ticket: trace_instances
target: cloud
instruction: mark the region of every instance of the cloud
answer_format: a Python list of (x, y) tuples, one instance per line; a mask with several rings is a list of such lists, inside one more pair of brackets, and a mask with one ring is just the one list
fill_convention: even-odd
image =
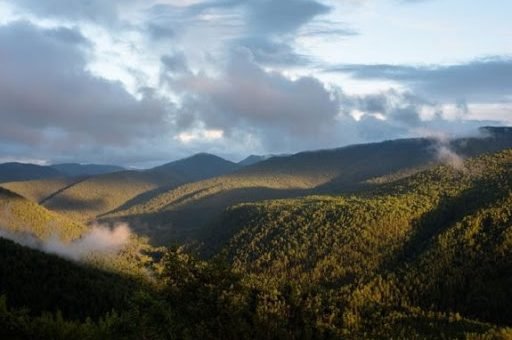
[(316, 16), (329, 13), (330, 7), (313, 0), (263, 0), (259, 1), (247, 1), (248, 19), (248, 25), (254, 35), (260, 35), (287, 34), (295, 31), (305, 24), (312, 20)]
[[(243, 47), (249, 49), (253, 53), (255, 62), (265, 65), (299, 65), (307, 63), (309, 58), (295, 51), (295, 39), (298, 34), (298, 30), (309, 24), (318, 16), (328, 14), (331, 8), (315, 0), (260, 0), (256, 1), (242, 0), (216, 0), (212, 1), (203, 1), (187, 5), (180, 6), (158, 3), (152, 6), (149, 11), (150, 31), (152, 36), (157, 38), (178, 36), (196, 38), (192, 32), (202, 32), (201, 38), (203, 46), (196, 46), (197, 50), (204, 48), (206, 32), (217, 32), (211, 39), (219, 41), (222, 46), (230, 54), (232, 49)], [(324, 26), (319, 34), (328, 34), (329, 28)], [(341, 34), (340, 28), (332, 29)], [(208, 43), (209, 50), (216, 50)], [(305, 33), (315, 34), (314, 30)], [(191, 44), (189, 40), (184, 44)], [(349, 32), (344, 29), (343, 33)]]
[(385, 80), (391, 80), (406, 84), (413, 91), (418, 95), (445, 101), (467, 101), (485, 103), (500, 101), (512, 101), (512, 58), (495, 57), (493, 58), (479, 59), (468, 63), (462, 64), (442, 66), (415, 66), (393, 65), (345, 65), (329, 68), (328, 72), (340, 72), (347, 73), (358, 79)]
[(36, 0), (17, 0), (15, 5), (22, 7), (38, 16), (59, 18), (69, 20), (85, 19), (95, 21), (107, 21), (117, 17), (117, 6), (122, 1), (114, 0), (105, 1), (103, 0), (90, 0), (86, 1), (78, 0), (46, 0), (42, 1)]
[(241, 9), (240, 13), (244, 19), (244, 23), (247, 27), (248, 35), (252, 36), (263, 35), (278, 35), (291, 33), (295, 31), (318, 15), (326, 14), (330, 12), (330, 7), (314, 0), (260, 0), (256, 1), (246, 0), (215, 0), (211, 1), (204, 1), (180, 7), (173, 5), (167, 5), (157, 4), (152, 8), (160, 12), (163, 10), (178, 12), (187, 17), (200, 17), (201, 15), (215, 13), (221, 11), (230, 11)]
[(452, 167), (457, 170), (461, 171), (465, 171), (464, 159), (452, 150), (447, 146), (446, 145), (442, 145), (437, 148), (437, 156), (439, 160), (439, 161)]
[(129, 227), (125, 224), (120, 224), (112, 229), (107, 227), (98, 225), (92, 226), (89, 232), (81, 236), (80, 238), (70, 242), (63, 242), (56, 236), (52, 236), (46, 240), (41, 240), (29, 234), (19, 233), (14, 233), (0, 229), (0, 237), (11, 240), (21, 245), (59, 256), (65, 258), (77, 261), (85, 260), (92, 255), (104, 255), (115, 254), (123, 248), (129, 241), (131, 234)]
[[(251, 59), (251, 54), (242, 50), (234, 55), (219, 77), (210, 77), (204, 74), (191, 75), (175, 80), (169, 84), (174, 90), (183, 94), (184, 98), (181, 115), (191, 117), (187, 124), (199, 121), (205, 124), (206, 128), (222, 130), (229, 136), (234, 129), (249, 129), (261, 136), (266, 143), (274, 145), (318, 138), (322, 131), (330, 129), (339, 111), (339, 99), (336, 92), (328, 90), (321, 82), (312, 77), (302, 77), (292, 80), (276, 72), (266, 72)], [(185, 124), (182, 128), (190, 128)]]
[(342, 112), (347, 117), (353, 117), (358, 121), (350, 127), (357, 131), (357, 135), (364, 141), (376, 141), (387, 139), (409, 137), (430, 137), (434, 134), (458, 135), (462, 136), (475, 131), (481, 126), (490, 125), (501, 125), (499, 121), (470, 119), (468, 109), (463, 105), (444, 104), (428, 101), (412, 93), (391, 89), (377, 93), (365, 95), (343, 95), (341, 99)]
[(305, 65), (311, 62), (308, 56), (299, 54), (289, 43), (282, 42), (278, 39), (276, 40), (258, 37), (249, 37), (247, 38), (241, 39), (236, 42), (236, 46), (245, 48), (251, 52), (254, 62), (264, 65), (275, 66)]
[(167, 104), (155, 96), (153, 91), (149, 89), (140, 92), (140, 99), (136, 98), (126, 91), (121, 83), (109, 81), (92, 75), (87, 69), (87, 60), (91, 44), (79, 31), (65, 28), (51, 29), (40, 28), (26, 22), (18, 22), (5, 26), (0, 26), (0, 45), (2, 49), (0, 56), (0, 117), (2, 121), (0, 128), (0, 144), (4, 150), (29, 147), (42, 152), (47, 148), (56, 153), (75, 152), (83, 147), (125, 147), (152, 136), (166, 132), (168, 115)]
[[(360, 34), (345, 23), (345, 3), (360, 4), (367, 1), (349, 0), (116, 0), (108, 1), (50, 0), (46, 1), (20, 0), (6, 5), (16, 9), (14, 16), (32, 21), (0, 26), (0, 116), (0, 150), (4, 157), (49, 160), (53, 162), (113, 162), (125, 165), (162, 163), (194, 152), (205, 151), (238, 157), (245, 153), (282, 153), (416, 135), (421, 128), (445, 130), (470, 129), (479, 124), (495, 125), (485, 119), (490, 116), (506, 120), (510, 115), (510, 60), (505, 58), (484, 59), (465, 64), (447, 66), (343, 65), (329, 69), (330, 72), (342, 72), (364, 80), (384, 80), (400, 83), (399, 89), (356, 96), (336, 75), (313, 75), (322, 62), (331, 52), (321, 43), (316, 54), (316, 43), (337, 36), (352, 36)], [(395, 0), (395, 4), (414, 1)]]

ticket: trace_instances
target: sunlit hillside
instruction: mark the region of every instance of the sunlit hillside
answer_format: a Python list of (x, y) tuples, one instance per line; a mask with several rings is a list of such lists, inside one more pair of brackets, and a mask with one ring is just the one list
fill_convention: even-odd
[(144, 171), (122, 171), (88, 178), (64, 189), (44, 201), (44, 205), (48, 208), (75, 219), (86, 222), (111, 211), (134, 199), (139, 195), (147, 193), (151, 195), (153, 191), (162, 187), (166, 189), (175, 187), (181, 184), (230, 172), (237, 168), (236, 164), (212, 155), (201, 154)]
[(56, 178), (54, 179), (44, 179), (1, 183), (0, 186), (11, 191), (15, 192), (32, 201), (38, 203), (42, 202), (61, 190), (82, 180), (81, 179), (73, 178)]
[(51, 211), (19, 195), (0, 187), (0, 229), (12, 232), (24, 232), (35, 235), (40, 238), (44, 239), (54, 235), (66, 240), (74, 239), (80, 236), (86, 229), (85, 225)]

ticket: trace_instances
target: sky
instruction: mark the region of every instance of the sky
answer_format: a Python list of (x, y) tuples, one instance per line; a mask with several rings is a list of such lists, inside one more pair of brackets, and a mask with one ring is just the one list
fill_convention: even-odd
[(469, 133), (484, 125), (512, 125), (512, 2), (507, 0), (470, 1), (464, 0), (15, 0), (0, 0), (0, 160), (45, 163), (75, 162), (86, 163), (106, 163), (137, 167), (148, 167), (202, 152), (212, 153), (236, 161), (252, 154), (281, 154), (399, 138), (422, 137), (441, 134), (451, 136)]

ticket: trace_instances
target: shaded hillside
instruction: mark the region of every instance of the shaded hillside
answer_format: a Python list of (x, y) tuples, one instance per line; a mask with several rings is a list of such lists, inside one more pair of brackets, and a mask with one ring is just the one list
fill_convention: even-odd
[(245, 167), (250, 166), (255, 164), (269, 159), (275, 157), (279, 157), (288, 156), (284, 154), (277, 155), (275, 154), (269, 154), (267, 155), (250, 155), (236, 164), (240, 165), (241, 167)]
[(62, 177), (62, 173), (55, 169), (51, 167), (47, 166), (43, 166), (31, 164), (18, 163), (13, 162), (9, 163), (0, 164), (0, 183), (6, 182), (19, 181), (23, 181), (37, 179), (41, 179)]
[(160, 244), (174, 240), (183, 241), (197, 238), (213, 220), (219, 217), (224, 209), (234, 204), (265, 199), (294, 197), (312, 194), (345, 193), (365, 190), (388, 181), (405, 177), (440, 162), (439, 150), (443, 148), (456, 151), (461, 157), (502, 150), (507, 147), (512, 147), (512, 133), (506, 132), (486, 138), (468, 138), (455, 140), (448, 144), (428, 139), (410, 139), (351, 146), (338, 149), (299, 153), (291, 156), (275, 157), (241, 169), (231, 174), (207, 180), (186, 184), (167, 191), (160, 191), (124, 205), (101, 218), (108, 221), (125, 220), (135, 223), (140, 232), (149, 236)]
[[(512, 152), (508, 151), (467, 161), (463, 171), (444, 166), (425, 171), (358, 196), (344, 197), (330, 197), (322, 196), (239, 205), (227, 211), (205, 242), (215, 249), (222, 247), (236, 270), (247, 275), (256, 287), (270, 287), (295, 294), (303, 313), (315, 315), (316, 322), (334, 330), (346, 329), (351, 334), (388, 337), (407, 324), (409, 336), (429, 329), (428, 322), (421, 326), (421, 320), (429, 315), (435, 319), (455, 312), (450, 322), (460, 322), (464, 317), (501, 325), (511, 325), (512, 311), (508, 304), (512, 296)], [(323, 309), (327, 314), (318, 314)]]
[(22, 181), (1, 183), (0, 186), (11, 191), (15, 192), (36, 203), (40, 203), (51, 195), (81, 180), (74, 178), (61, 177), (61, 178), (44, 179), (36, 180)]
[(173, 162), (151, 169), (143, 171), (123, 171), (91, 177), (65, 189), (44, 202), (45, 207), (81, 221), (88, 221), (117, 208), (129, 201), (134, 200), (141, 194), (152, 196), (153, 190), (158, 191), (162, 186), (166, 189), (173, 188), (181, 184), (233, 171), (237, 166), (233, 163), (212, 155), (204, 154), (199, 154), (191, 157)]
[(249, 166), (267, 159), (269, 157), (263, 156), (255, 155), (251, 155), (247, 157), (239, 162), (237, 163), (241, 166)]
[[(343, 305), (343, 290), (340, 295), (330, 294), (323, 286), (312, 292), (302, 287), (300, 282), (290, 281), (282, 287), (263, 286), (250, 274), (241, 274), (217, 260), (204, 262), (180, 250), (168, 250), (160, 263), (161, 268), (151, 283), (133, 280), (67, 261), (15, 245), (11, 242), (0, 239), (0, 270), (3, 279), (0, 283), (0, 333), (3, 338), (102, 339), (134, 339), (203, 338), (210, 339), (329, 338), (372, 338), (376, 337), (395, 338), (506, 338), (511, 335), (512, 330), (465, 317), (455, 313), (434, 312), (402, 306), (398, 312), (390, 308), (369, 310), (360, 308), (365, 314), (357, 315), (365, 325), (362, 329), (355, 327), (350, 315), (342, 320), (337, 319), (331, 314), (334, 306)], [(327, 293), (319, 303), (330, 303), (326, 308), (320, 309), (306, 299), (317, 297), (323, 292)], [(364, 291), (356, 301), (373, 296)]]
[(87, 265), (73, 263), (58, 257), (20, 246), (11, 241), (0, 238), (0, 295), (6, 295), (10, 306), (18, 308), (27, 307), (36, 315), (44, 311), (49, 312), (55, 312), (59, 311), (69, 318), (85, 320), (86, 316), (97, 319), (113, 309), (128, 308), (127, 301), (136, 288), (136, 284), (133, 280), (100, 270)]
[(89, 164), (67, 163), (62, 164), (55, 164), (50, 166), (66, 176), (71, 177), (76, 177), (91, 176), (121, 171), (126, 170), (119, 166), (109, 165)]
[(0, 228), (12, 232), (24, 232), (33, 234), (39, 238), (45, 239), (52, 235), (56, 235), (65, 240), (70, 240), (78, 237), (86, 230), (85, 226), (70, 219), (49, 210), (19, 195), (0, 187)]

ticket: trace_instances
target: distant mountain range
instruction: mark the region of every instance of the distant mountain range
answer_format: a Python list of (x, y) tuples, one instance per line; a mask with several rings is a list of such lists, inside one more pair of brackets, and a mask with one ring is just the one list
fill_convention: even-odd
[[(450, 141), (425, 138), (395, 140), (369, 144), (354, 145), (335, 149), (303, 152), (291, 155), (250, 156), (241, 162), (235, 163), (210, 154), (203, 153), (145, 170), (126, 170), (113, 166), (67, 164), (52, 166), (9, 164), (0, 165), (4, 177), (16, 181), (1, 184), (6, 188), (42, 204), (47, 208), (82, 222), (88, 222), (98, 219), (105, 221), (129, 221), (142, 233), (161, 243), (197, 237), (226, 208), (237, 203), (307, 195), (357, 192), (381, 183), (408, 176), (436, 164), (501, 150), (512, 147), (512, 128), (485, 127), (481, 129), (482, 137), (459, 138)], [(22, 181), (23, 177), (34, 178), (30, 181)], [(91, 172), (108, 172), (95, 175)]]
[(29, 164), (10, 162), (12, 163), (8, 163), (0, 164), (0, 183), (5, 182), (18, 181), (22, 181), (35, 179), (39, 179), (56, 178), (62, 176), (62, 173), (55, 169), (49, 166), (42, 166), (33, 164)]
[(91, 176), (125, 170), (121, 167), (112, 165), (84, 164), (72, 163), (51, 165), (47, 166), (23, 163), (12, 162), (0, 164), (0, 183), (17, 181), (21, 181), (41, 179), (46, 179), (64, 177), (78, 177)]
[(91, 176), (121, 171), (125, 170), (123, 167), (112, 165), (87, 164), (69, 163), (62, 164), (58, 164), (52, 165), (50, 166), (58, 171), (68, 177), (72, 177)]

